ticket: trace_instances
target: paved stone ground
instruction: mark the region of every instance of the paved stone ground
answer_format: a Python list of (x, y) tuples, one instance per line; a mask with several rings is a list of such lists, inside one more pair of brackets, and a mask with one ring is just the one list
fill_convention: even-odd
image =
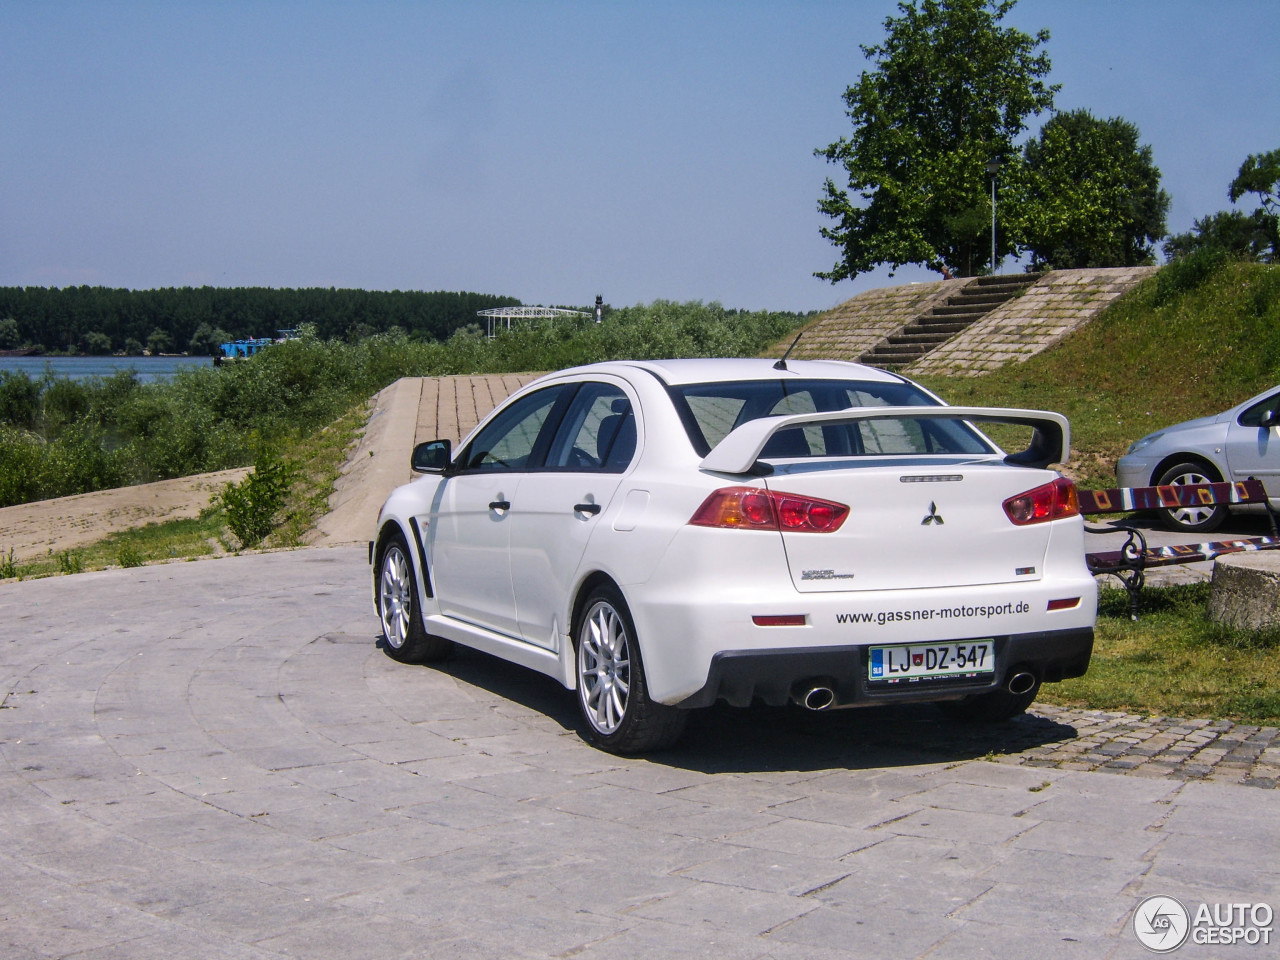
[(1033, 746), (1001, 759), (1033, 766), (1072, 770), (1099, 770), (1148, 777), (1173, 777), (1186, 780), (1201, 779), (1275, 789), (1280, 781), (1280, 729), (1237, 724), (1227, 720), (1182, 719), (1093, 711), (1080, 711), (1037, 703), (1034, 712), (1045, 719), (1072, 727), (1076, 734), (1067, 741)]
[[(697, 714), (681, 747), (648, 760), (609, 757), (581, 741), (571, 696), (547, 679), (466, 650), (439, 667), (399, 666), (377, 649), (363, 550), (334, 548), (216, 559), (0, 585), (0, 955), (7, 960), (197, 958), (729, 958), (1134, 958), (1148, 955), (1129, 929), (1134, 909), (1147, 895), (1173, 895), (1189, 905), (1263, 901), (1280, 910), (1280, 793), (1228, 781), (1273, 778), (1275, 732), (1053, 709), (991, 727), (955, 727), (929, 708), (809, 713), (719, 708)], [(1179, 957), (1273, 956), (1276, 948), (1187, 946)], [(1117, 776), (1116, 761), (1145, 755), (1152, 759)], [(1156, 763), (1195, 750), (1168, 770)]]

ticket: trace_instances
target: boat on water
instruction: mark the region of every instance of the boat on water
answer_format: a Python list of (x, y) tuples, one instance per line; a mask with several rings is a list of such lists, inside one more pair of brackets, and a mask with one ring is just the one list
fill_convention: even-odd
[(253, 338), (236, 340), (220, 344), (220, 353), (214, 357), (214, 366), (220, 366), (227, 363), (241, 362), (249, 359), (266, 347), (292, 339), (296, 339), (299, 334), (297, 329), (278, 329), (276, 338)]

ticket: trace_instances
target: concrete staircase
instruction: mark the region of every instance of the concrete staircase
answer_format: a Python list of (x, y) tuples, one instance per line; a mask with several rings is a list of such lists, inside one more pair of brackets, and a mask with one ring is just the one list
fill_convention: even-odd
[(1017, 274), (1005, 276), (987, 276), (976, 278), (941, 303), (932, 307), (904, 326), (901, 330), (886, 337), (859, 358), (861, 362), (888, 369), (899, 369), (919, 360), (1037, 282), (1042, 276), (1038, 274)]

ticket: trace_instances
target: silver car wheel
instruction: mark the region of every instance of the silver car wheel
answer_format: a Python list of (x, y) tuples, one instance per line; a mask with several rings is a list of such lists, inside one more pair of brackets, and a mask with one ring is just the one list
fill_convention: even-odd
[[(1179, 524), (1185, 526), (1199, 526), (1213, 516), (1213, 511), (1220, 508), (1212, 506), (1190, 507), (1182, 507), (1169, 511), (1169, 515)], [(1188, 471), (1171, 478), (1169, 483), (1179, 486), (1186, 484), (1210, 484), (1214, 482), (1211, 478), (1197, 472)]]
[(412, 579), (408, 561), (398, 544), (392, 544), (384, 553), (379, 581), (379, 612), (386, 642), (393, 650), (400, 650), (408, 639), (412, 609)]
[(629, 640), (626, 627), (617, 609), (609, 601), (599, 600), (590, 607), (584, 618), (579, 638), (578, 669), (579, 693), (586, 717), (596, 731), (605, 736), (613, 734), (624, 721), (630, 697), (631, 683)]

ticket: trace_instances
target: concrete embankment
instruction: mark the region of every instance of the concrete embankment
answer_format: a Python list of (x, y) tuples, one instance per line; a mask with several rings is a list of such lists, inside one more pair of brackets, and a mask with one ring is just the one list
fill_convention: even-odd
[(506, 375), (403, 378), (376, 394), (366, 430), (350, 455), (330, 499), (330, 512), (317, 524), (315, 544), (329, 546), (362, 543), (372, 538), (380, 507), (392, 490), (413, 478), (408, 465), (414, 444), (434, 439), (450, 439), (455, 445), (496, 405), (539, 374), (510, 374)]

